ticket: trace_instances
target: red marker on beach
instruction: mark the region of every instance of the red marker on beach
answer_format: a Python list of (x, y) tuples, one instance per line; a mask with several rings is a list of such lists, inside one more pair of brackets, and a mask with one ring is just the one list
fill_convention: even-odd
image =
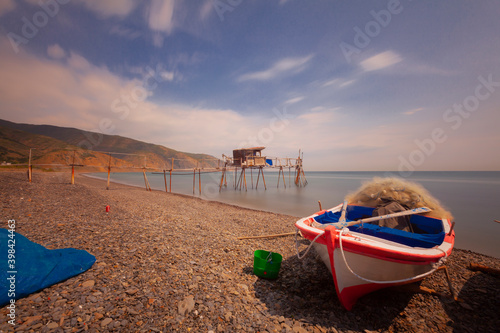
[(110, 207), (108, 204), (106, 207), (106, 212), (109, 212), (110, 211)]

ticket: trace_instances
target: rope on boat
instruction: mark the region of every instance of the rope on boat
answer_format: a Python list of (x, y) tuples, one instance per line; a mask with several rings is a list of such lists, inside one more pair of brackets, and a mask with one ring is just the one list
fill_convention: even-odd
[[(348, 264), (344, 252), (342, 242), (342, 235), (347, 234), (350, 230), (346, 227), (340, 231), (339, 236), (339, 245), (341, 252), (343, 260), (350, 273), (360, 279), (370, 283), (383, 284), (391, 284), (396, 283), (407, 282), (413, 280), (422, 278), (433, 273), (442, 266), (447, 259), (447, 253), (442, 249), (438, 247), (437, 249), (443, 252), (444, 256), (440, 258), (438, 262), (432, 264), (433, 269), (428, 272), (409, 278), (397, 280), (387, 281), (379, 281), (370, 279), (363, 277), (358, 274), (354, 272)], [(298, 241), (297, 236), (299, 231), (296, 229), (295, 237), (296, 245), (297, 256), (300, 260), (304, 258), (307, 254), (313, 245), (319, 237), (325, 234), (325, 231), (320, 233), (311, 241), (306, 250), (302, 256), (300, 255)]]
[(444, 257), (441, 257), (438, 262), (432, 264), (433, 269), (428, 272), (409, 278), (399, 280), (385, 281), (380, 281), (368, 279), (361, 276), (355, 273), (348, 264), (345, 256), (342, 244), (342, 235), (350, 231), (348, 228), (343, 228), (339, 234), (339, 245), (344, 262), (350, 273), (354, 275), (358, 278), (367, 282), (379, 284), (388, 284), (406, 282), (413, 280), (422, 278), (433, 273), (446, 261), (447, 257), (447, 252), (442, 249), (438, 247), (438, 249), (444, 253)]
[(301, 256), (299, 252), (298, 240), (297, 237), (299, 231), (300, 230), (296, 229), (295, 237), (296, 245), (297, 256), (300, 260), (304, 258), (307, 254), (311, 248), (312, 246), (320, 236), (324, 235), (325, 231), (324, 231), (320, 233), (311, 241), (306, 250), (304, 254)]

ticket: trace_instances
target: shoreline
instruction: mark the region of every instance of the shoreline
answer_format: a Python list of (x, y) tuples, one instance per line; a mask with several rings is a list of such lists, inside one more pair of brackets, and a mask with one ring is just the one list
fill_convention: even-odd
[[(247, 207), (237, 205), (221, 201), (211, 200), (197, 196), (175, 192), (166, 192), (162, 190), (151, 188), (151, 192), (163, 193), (164, 194), (179, 196), (188, 199), (195, 199), (210, 203), (216, 203), (229, 206), (235, 208), (245, 210), (253, 211), (255, 212), (266, 213), (285, 216), (298, 220), (300, 217), (295, 216), (276, 212)], [(141, 189), (147, 192), (149, 191), (142, 186), (124, 183), (119, 182), (110, 180), (110, 183), (123, 186), (137, 189)], [(81, 175), (88, 178), (93, 179), (97, 181), (102, 181), (105, 185), (107, 181), (100, 178), (88, 175), (88, 173), (82, 173)]]
[[(447, 262), (454, 289), (463, 302), (452, 302), (446, 297), (384, 289), (361, 298), (351, 312), (345, 311), (337, 300), (331, 275), (311, 251), (302, 261), (297, 259), (294, 236), (269, 239), (237, 240), (239, 236), (275, 234), (294, 231), (296, 217), (246, 208), (177, 193), (169, 193), (116, 183), (109, 190), (105, 189), (106, 181), (76, 174), (75, 186), (70, 184), (66, 173), (52, 173), (36, 174), (31, 185), (25, 180), (25, 172), (0, 173), (3, 211), (1, 227), (5, 228), (8, 219), (16, 219), (18, 233), (50, 249), (71, 247), (86, 250), (96, 256), (97, 261), (88, 271), (38, 292), (16, 302), (16, 331), (24, 331), (159, 331), (164, 332), (183, 331), (299, 332), (324, 332), (471, 331), (494, 332), (500, 324), (497, 312), (499, 289), (498, 278), (465, 268), (472, 262), (500, 269), (500, 259), (464, 250), (454, 249)], [(284, 255), (278, 280), (263, 280), (253, 274), (253, 253), (258, 248)], [(422, 281), (422, 285), (448, 296), (449, 292), (443, 273), (436, 273)], [(11, 331), (12, 327), (7, 322), (7, 310), (5, 306), (0, 311), (0, 330)], [(307, 243), (301, 240), (300, 251), (305, 250)], [(105, 212), (105, 205), (111, 205), (110, 213)]]

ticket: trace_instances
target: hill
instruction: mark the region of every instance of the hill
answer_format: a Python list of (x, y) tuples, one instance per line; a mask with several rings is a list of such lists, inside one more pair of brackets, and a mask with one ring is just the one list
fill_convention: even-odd
[(50, 125), (36, 125), (15, 123), (0, 119), (0, 163), (5, 162), (16, 164), (24, 164), (28, 163), (30, 148), (37, 148), (32, 150), (32, 164), (58, 164), (67, 165), (73, 163), (81, 165), (90, 166), (102, 170), (109, 164), (110, 156), (104, 152), (112, 152), (111, 157), (111, 166), (123, 168), (137, 168), (145, 165), (149, 168), (164, 169), (170, 169), (173, 158), (175, 169), (193, 168), (198, 166), (203, 167), (216, 166), (215, 157), (205, 154), (198, 154), (182, 152), (159, 145), (144, 142), (116, 135), (109, 135), (72, 128), (54, 126)]

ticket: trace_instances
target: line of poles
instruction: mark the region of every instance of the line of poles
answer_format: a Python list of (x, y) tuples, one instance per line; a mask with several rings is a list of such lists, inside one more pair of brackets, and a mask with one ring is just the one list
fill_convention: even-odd
[[(223, 186), (227, 188), (227, 173), (233, 169), (234, 173), (234, 188), (240, 190), (244, 187), (246, 192), (247, 188), (246, 170), (250, 168), (250, 174), (252, 189), (254, 188), (253, 179), (253, 168), (258, 170), (257, 180), (255, 188), (258, 189), (259, 182), (262, 174), (262, 181), (265, 189), (267, 189), (264, 173), (264, 166), (248, 166), (242, 167), (238, 178), (238, 166), (228, 167), (226, 162), (224, 167), (220, 167), (221, 160), (218, 160), (217, 167), (207, 169), (203, 168), (204, 172), (221, 172), (221, 177), (219, 187), (219, 193)], [(123, 167), (113, 166), (114, 169), (142, 169), (144, 180), (146, 190), (151, 191), (152, 190), (146, 174), (146, 170), (157, 170), (159, 169), (146, 168), (146, 156), (142, 155), (106, 152), (109, 157), (107, 168), (107, 182), (106, 189), (109, 190), (110, 186), (110, 177), (112, 166), (112, 154), (129, 155), (135, 155), (144, 157), (144, 167)], [(307, 182), (304, 171), (301, 165), (301, 161), (295, 165), (290, 164), (291, 159), (287, 159), (285, 167), (289, 167), (289, 183), (291, 175), (291, 168), (295, 166), (295, 184), (298, 186), (305, 186)], [(175, 159), (171, 158), (171, 168), (162, 170), (164, 177), (165, 192), (172, 192), (172, 175)], [(195, 194), (196, 188), (196, 173), (198, 173), (198, 189), (200, 196), (202, 192), (201, 187), (201, 169), (198, 164), (197, 168), (187, 169), (174, 169), (178, 172), (184, 172), (193, 171), (193, 195)], [(73, 150), (72, 162), (66, 165), (60, 164), (43, 164), (53, 166), (71, 166), (71, 184), (75, 184), (75, 167), (83, 167), (87, 165), (75, 164), (76, 150)], [(284, 188), (286, 188), (284, 166), (280, 163), (279, 167), (277, 166), (274, 168), (279, 168), (277, 188), (279, 188), (281, 179), (283, 183)], [(37, 148), (30, 148), (29, 154), (28, 171), (28, 182), (32, 182), (33, 169), (32, 160), (32, 150)], [(167, 171), (169, 174), (169, 185), (167, 185)], [(94, 167), (103, 167), (101, 165)]]

